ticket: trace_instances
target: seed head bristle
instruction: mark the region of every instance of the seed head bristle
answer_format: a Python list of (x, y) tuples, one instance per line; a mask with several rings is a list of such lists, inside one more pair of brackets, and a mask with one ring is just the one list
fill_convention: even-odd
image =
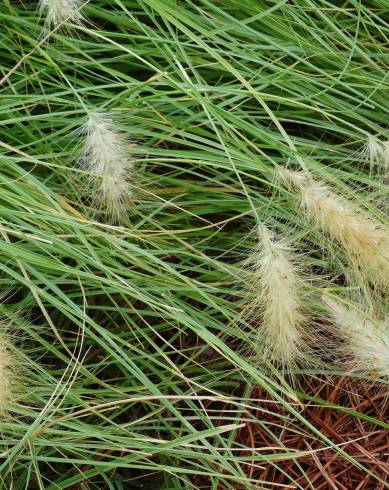
[(353, 370), (372, 375), (377, 374), (383, 377), (389, 376), (389, 339), (388, 326), (376, 321), (372, 321), (366, 316), (354, 308), (349, 307), (331, 298), (324, 298), (324, 301), (327, 306), (333, 321), (346, 341), (339, 348), (346, 358), (351, 359), (351, 365)]

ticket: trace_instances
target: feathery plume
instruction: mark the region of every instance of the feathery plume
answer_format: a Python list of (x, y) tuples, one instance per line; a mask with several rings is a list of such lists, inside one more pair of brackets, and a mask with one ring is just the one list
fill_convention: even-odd
[(64, 22), (70, 21), (76, 24), (80, 24), (82, 20), (82, 16), (80, 10), (80, 0), (39, 0), (39, 10), (40, 14), (46, 13), (45, 25), (50, 28), (55, 27)]
[(248, 319), (259, 316), (261, 320), (260, 334), (263, 339), (265, 357), (273, 361), (287, 366), (293, 364), (301, 355), (305, 349), (305, 317), (302, 311), (301, 291), (302, 285), (292, 251), (288, 245), (280, 241), (276, 241), (269, 230), (262, 225), (259, 230), (259, 236), (260, 242), (253, 255), (249, 260), (254, 274), (254, 280), (250, 286), (250, 292), (253, 299), (248, 312)]
[(341, 244), (346, 253), (349, 260), (356, 272), (362, 273), (365, 277), (369, 277), (369, 281), (385, 287), (389, 287), (389, 230), (381, 224), (356, 207), (353, 203), (343, 198), (334, 192), (324, 183), (313, 181), (302, 173), (285, 170), (281, 170), (281, 179), (290, 184), (292, 188), (298, 191), (301, 205), (305, 210), (310, 220), (328, 233), (331, 238)]
[(387, 183), (389, 183), (389, 141), (381, 141), (375, 136), (369, 135), (366, 143), (362, 151), (362, 155), (363, 159), (368, 160), (370, 164), (370, 172), (372, 177), (374, 175), (377, 180), (377, 189), (374, 190), (374, 201), (378, 209), (380, 209), (387, 214), (389, 207)]
[(382, 143), (383, 147), (382, 154), (382, 162), (384, 167), (388, 170), (389, 170), (389, 141), (386, 141)]
[[(386, 141), (382, 143), (382, 150), (380, 164), (378, 168), (378, 171), (380, 175), (382, 183), (387, 184), (389, 183), (389, 141)], [(387, 198), (388, 196), (386, 191), (385, 200), (386, 207), (388, 206), (388, 202)]]
[(365, 146), (363, 150), (363, 154), (369, 159), (371, 166), (375, 165), (381, 161), (384, 149), (383, 143), (374, 136), (370, 135)]
[(363, 152), (363, 156), (367, 157), (370, 162), (371, 168), (375, 167), (377, 170), (380, 177), (385, 184), (389, 181), (389, 141), (381, 141), (373, 136), (369, 136), (368, 141), (365, 146)]
[(387, 328), (378, 322), (374, 322), (368, 319), (369, 318), (353, 308), (348, 307), (333, 299), (325, 297), (324, 301), (327, 306), (333, 321), (338, 328), (342, 336), (346, 339), (346, 343), (341, 346), (342, 350), (351, 361), (352, 368), (357, 371), (375, 374), (385, 377), (389, 376), (389, 336)]
[(13, 371), (12, 357), (10, 352), (6, 345), (4, 345), (4, 340), (2, 337), (0, 340), (0, 414), (7, 410), (8, 405), (12, 397)]
[(99, 209), (104, 208), (114, 221), (119, 221), (124, 205), (131, 195), (129, 180), (130, 176), (134, 169), (133, 163), (129, 158), (129, 146), (123, 134), (117, 131), (109, 114), (91, 111), (87, 121), (81, 131), (85, 135), (83, 152), (80, 159), (82, 166), (91, 173), (88, 178), (89, 184), (97, 185), (97, 193), (93, 201)]

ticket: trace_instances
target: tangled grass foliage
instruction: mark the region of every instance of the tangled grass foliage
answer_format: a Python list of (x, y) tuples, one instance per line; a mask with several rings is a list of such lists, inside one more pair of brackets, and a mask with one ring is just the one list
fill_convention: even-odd
[[(357, 291), (362, 305), (370, 291), (374, 310), (383, 325), (388, 314), (388, 220), (382, 205), (388, 196), (381, 168), (387, 164), (389, 92), (386, 9), (382, 1), (348, 2), (211, 1), (135, 0), (106, 1), (46, 0), (38, 3), (3, 1), (0, 6), (0, 318), (24, 317), (16, 332), (10, 332), (11, 346), (4, 340), (0, 346), (0, 404), (7, 405), (7, 416), (0, 417), (0, 487), (7, 489), (162, 489), (222, 488), (226, 490), (289, 487), (299, 490), (325, 488), (331, 476), (320, 462), (321, 450), (340, 463), (336, 468), (350, 487), (382, 488), (388, 483), (379, 463), (370, 469), (368, 452), (335, 437), (336, 428), (323, 427), (323, 420), (307, 417), (306, 405), (336, 411), (367, 423), (357, 404), (350, 408), (339, 396), (331, 405), (321, 399), (317, 383), (326, 383), (335, 366), (318, 344), (314, 364), (304, 364), (305, 340), (320, 343), (315, 327), (329, 337), (336, 329), (357, 366), (365, 361), (370, 369), (352, 373), (374, 386), (377, 377), (383, 390), (383, 361), (376, 363), (386, 337), (363, 317), (356, 332), (335, 326), (352, 313), (323, 311), (322, 288), (337, 302)], [(16, 351), (23, 360), (24, 393), (15, 397), (8, 378)], [(289, 187), (273, 177), (288, 162), (295, 162), (297, 183)], [(368, 433), (352, 434), (355, 442), (387, 427), (377, 411), (370, 415)], [(250, 297), (241, 268), (254, 248)], [(270, 231), (254, 237), (247, 231), (264, 222)], [(307, 457), (318, 463), (317, 476), (304, 470)], [(365, 347), (366, 358), (357, 355), (367, 334), (376, 338)], [(254, 340), (262, 363), (246, 355)], [(348, 363), (336, 362), (338, 375), (350, 375)], [(360, 150), (370, 134), (368, 154)], [(350, 263), (359, 273), (349, 280)], [(301, 435), (305, 445), (289, 441)], [(289, 385), (290, 371), (299, 382)], [(129, 144), (136, 141), (136, 159)], [(251, 315), (242, 322), (247, 306)]]

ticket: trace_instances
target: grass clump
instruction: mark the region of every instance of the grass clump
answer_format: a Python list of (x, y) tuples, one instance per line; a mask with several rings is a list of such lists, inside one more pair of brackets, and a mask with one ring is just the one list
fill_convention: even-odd
[[(299, 244), (295, 251), (302, 265), (340, 297), (362, 287), (357, 280), (349, 281), (343, 243), (320, 231), (294, 203), (293, 193), (273, 177), (290, 160), (298, 171), (312, 174), (361, 208), (375, 221), (387, 226), (387, 217), (375, 201), (386, 192), (376, 168), (360, 150), (371, 134), (379, 141), (387, 141), (388, 90), (386, 45), (389, 32), (382, 1), (369, 0), (362, 5), (302, 2), (185, 2), (179, 6), (171, 0), (95, 0), (81, 5), (84, 20), (54, 17), (43, 27), (35, 5), (6, 1), (0, 6), (0, 161), (0, 261), (0, 286), (5, 317), (21, 314), (27, 319), (20, 328), (32, 386), (28, 397), (14, 400), (0, 424), (1, 441), (0, 486), (19, 489), (134, 488), (276, 488), (283, 485), (314, 489), (326, 469), (316, 462), (320, 477), (304, 466), (316, 447), (340, 459), (352, 485), (388, 486), (378, 461), (370, 465), (365, 453), (337, 438), (336, 431), (305, 411), (309, 404), (329, 409), (313, 382), (290, 385), (288, 375), (321, 382), (349, 371), (323, 359), (311, 368), (295, 363), (289, 371), (272, 362), (259, 365), (246, 355), (249, 332), (239, 321), (248, 301), (241, 267), (257, 243), (246, 231), (263, 222), (276, 234), (271, 246), (289, 257), (279, 243)], [(357, 403), (350, 408), (339, 397), (330, 407), (337, 416), (345, 411), (356, 420), (368, 420), (371, 433), (387, 426), (380, 411), (365, 412)], [(87, 134), (83, 166), (78, 164), (74, 138), (85, 123), (86, 107), (98, 109), (99, 139), (96, 144), (96, 116)], [(319, 302), (311, 305), (314, 320), (324, 331), (328, 324)], [(287, 267), (288, 285), (284, 294), (290, 297), (296, 271)], [(290, 436), (303, 435), (310, 447), (292, 443)], [(130, 204), (131, 222), (126, 221), (129, 191), (137, 196)], [(137, 142), (136, 155), (127, 160), (131, 142)], [(263, 440), (253, 436), (252, 427), (267, 434)], [(381, 310), (387, 314), (383, 293), (378, 291)], [(128, 163), (137, 170), (137, 179), (130, 178)], [(293, 307), (299, 321), (291, 323), (300, 332), (299, 308)], [(296, 392), (296, 386), (307, 386), (308, 393)]]

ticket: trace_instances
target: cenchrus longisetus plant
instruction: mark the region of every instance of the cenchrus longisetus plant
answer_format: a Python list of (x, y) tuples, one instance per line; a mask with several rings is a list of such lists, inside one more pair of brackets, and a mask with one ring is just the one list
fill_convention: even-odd
[[(348, 368), (325, 356), (316, 355), (317, 363), (291, 364), (292, 373), (285, 372), (285, 363), (262, 362), (263, 344), (255, 322), (249, 321), (247, 287), (256, 272), (244, 265), (258, 245), (257, 227), (266, 226), (278, 241), (286, 240), (300, 262), (311, 291), (305, 302), (316, 322), (327, 315), (321, 298), (324, 291), (344, 305), (364, 296), (369, 314), (386, 318), (385, 293), (353, 270), (340, 240), (334, 240), (300, 210), (297, 195), (276, 176), (283, 167), (301, 172), (354, 203), (379, 224), (388, 225), (384, 209), (387, 187), (365, 146), (375, 138), (379, 143), (379, 161), (385, 163), (383, 146), (388, 139), (388, 21), (385, 1), (350, 2), (274, 1), (175, 2), (171, 0), (94, 0), (82, 3), (49, 1), (40, 4), (6, 0), (0, 6), (0, 142), (1, 320), (16, 326), (11, 341), (19, 351), (23, 379), (1, 421), (1, 488), (97, 488), (224, 488), (273, 488), (272, 482), (258, 481), (245, 473), (245, 463), (259, 467), (264, 460), (277, 466), (277, 458), (292, 458), (303, 476), (299, 455), (282, 446), (273, 425), (266, 426), (280, 450), (252, 450), (237, 442), (236, 433), (248, 420), (261, 423), (261, 413), (271, 409), (275, 400), (284, 406), (277, 424), (303, 424), (303, 436), (317, 439), (369, 473), (365, 466), (306, 420), (300, 406), (305, 398), (294, 378)], [(123, 176), (129, 191), (116, 186), (116, 201), (101, 199), (102, 174), (79, 160), (85, 149), (85, 126), (91, 114), (110, 115), (116, 136), (128, 145), (132, 174)], [(250, 399), (251, 388), (260, 385), (270, 397), (261, 403)], [(321, 325), (309, 333), (313, 351), (320, 349)], [(121, 206), (119, 219), (112, 220), (111, 202)], [(293, 485), (293, 478), (285, 474), (285, 482)], [(302, 488), (315, 488), (308, 480)]]

